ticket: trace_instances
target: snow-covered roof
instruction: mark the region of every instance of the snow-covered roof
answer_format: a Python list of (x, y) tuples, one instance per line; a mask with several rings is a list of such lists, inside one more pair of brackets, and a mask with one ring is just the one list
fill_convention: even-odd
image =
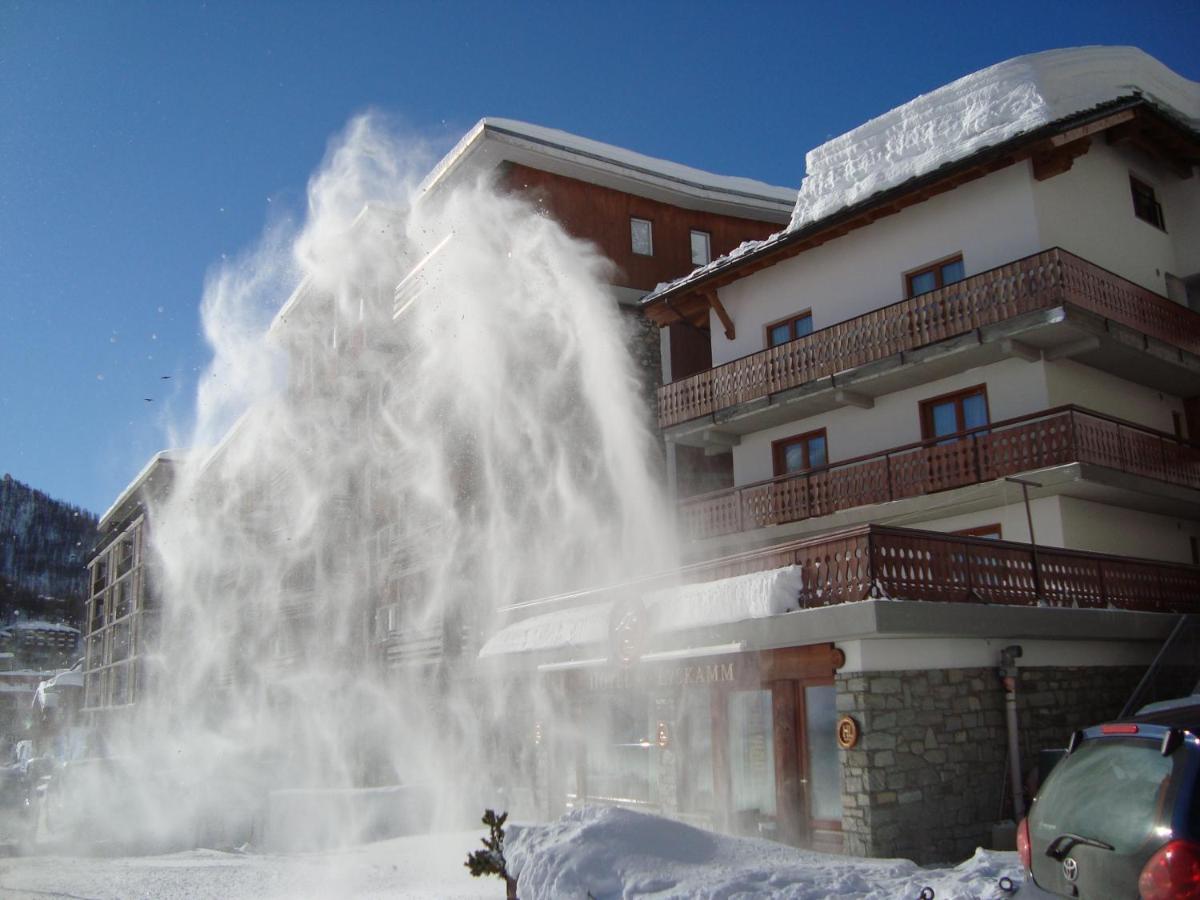
[(41, 620), (20, 620), (7, 627), (22, 630), (65, 632), (79, 634), (79, 629), (64, 623)]
[[(648, 634), (664, 634), (776, 615), (797, 609), (802, 584), (800, 567), (790, 566), (723, 579), (648, 591), (641, 595)], [(479, 657), (557, 650), (574, 650), (601, 645), (608, 640), (612, 601), (562, 609), (521, 620), (503, 628), (484, 644)]]
[(146, 464), (99, 519), (98, 527), (102, 531), (111, 523), (111, 519), (126, 505), (150, 478), (155, 469), (163, 464), (181, 461), (187, 456), (187, 451), (181, 450), (164, 450), (155, 454)]
[(720, 175), (558, 130), (505, 118), (488, 117), (482, 118), (432, 170), (421, 185), (424, 190), (432, 189), (456, 174), (489, 169), (506, 160), (677, 205), (731, 215), (784, 222), (796, 199), (796, 190), (738, 176)]
[(1192, 129), (1200, 130), (1200, 84), (1184, 78), (1136, 47), (1091, 46), (1047, 51), (1013, 58), (973, 73), (920, 96), (810, 150), (806, 156), (806, 171), (788, 227), (764, 240), (749, 242), (672, 283), (660, 285), (643, 302), (733, 264), (737, 259), (782, 241), (790, 234), (874, 196), (1017, 137), (1126, 98), (1140, 98)]

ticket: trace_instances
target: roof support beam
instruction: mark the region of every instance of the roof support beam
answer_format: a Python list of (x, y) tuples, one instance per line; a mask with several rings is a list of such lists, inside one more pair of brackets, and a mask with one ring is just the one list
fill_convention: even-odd
[(1100, 345), (1100, 339), (1094, 335), (1056, 347), (1045, 354), (1046, 360), (1055, 360), (1069, 358), (1099, 349)]
[(834, 398), (837, 403), (856, 407), (862, 409), (869, 409), (873, 408), (875, 403), (874, 398), (860, 392), (843, 389), (837, 389), (834, 394)]
[(1071, 169), (1076, 158), (1086, 153), (1090, 147), (1091, 137), (1083, 137), (1069, 143), (1036, 152), (1032, 156), (1033, 173), (1036, 181), (1042, 181), (1065, 172)]
[(1039, 349), (1021, 341), (1013, 339), (1003, 339), (1000, 343), (1001, 351), (1007, 356), (1020, 358), (1028, 362), (1035, 362), (1042, 359), (1042, 353)]
[(705, 291), (705, 296), (711, 309), (715, 312), (724, 329), (725, 336), (731, 341), (735, 339), (736, 335), (735, 324), (725, 309), (719, 298), (716, 290)]

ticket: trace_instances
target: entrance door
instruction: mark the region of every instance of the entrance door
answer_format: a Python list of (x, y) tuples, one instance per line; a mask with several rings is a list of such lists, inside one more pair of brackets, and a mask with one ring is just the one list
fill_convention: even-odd
[(775, 757), (775, 776), (778, 840), (795, 845), (839, 852), (842, 848), (841, 760), (836, 742), (836, 689), (833, 684), (789, 680), (772, 681)]
[(729, 691), (727, 698), (729, 786), (731, 825), (735, 833), (756, 836), (776, 837), (776, 797), (775, 779), (776, 765), (772, 691), (768, 690)]

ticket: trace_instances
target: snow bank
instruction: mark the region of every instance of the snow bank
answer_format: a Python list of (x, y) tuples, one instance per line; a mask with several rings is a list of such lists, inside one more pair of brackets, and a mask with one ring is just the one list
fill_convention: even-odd
[[(642, 597), (651, 633), (664, 633), (776, 615), (798, 608), (798, 598), (802, 584), (801, 568), (790, 566), (768, 571), (647, 592)], [(480, 652), (481, 657), (555, 649), (607, 646), (612, 603), (606, 602), (554, 611), (519, 621), (502, 629), (486, 642)]]
[(798, 599), (802, 586), (802, 570), (796, 566), (787, 567), (645, 593), (643, 600), (653, 629), (661, 631), (676, 630), (728, 623), (754, 618), (762, 618), (798, 609)]
[(531, 617), (503, 628), (489, 639), (480, 650), (480, 658), (558, 648), (576, 648), (599, 644), (607, 640), (610, 604), (604, 603), (556, 611)]
[(863, 199), (1026, 132), (1124, 97), (1139, 95), (1194, 126), (1200, 126), (1200, 84), (1185, 79), (1136, 47), (1090, 47), (1049, 51), (1013, 58), (959, 79), (896, 108), (808, 152), (806, 170), (789, 229), (794, 230)]
[(1014, 58), (973, 73), (916, 98), (806, 153), (806, 171), (788, 228), (763, 240), (750, 242), (675, 281), (658, 285), (644, 303), (670, 288), (695, 279), (757, 249), (773, 244), (792, 232), (882, 192), (1019, 135), (1125, 97), (1140, 96), (1191, 127), (1200, 129), (1200, 84), (1184, 78), (1136, 47), (1092, 46), (1048, 51)]
[(52, 622), (44, 620), (21, 620), (7, 627), (25, 631), (45, 631), (69, 633), (79, 634), (79, 629), (61, 622)]
[(479, 121), (437, 165), (423, 183), (423, 187), (429, 187), (445, 177), (487, 130), (513, 138), (563, 150), (576, 155), (681, 185), (773, 204), (793, 204), (797, 194), (794, 188), (772, 185), (750, 178), (717, 174), (555, 129), (501, 117), (485, 117)]
[(510, 872), (516, 873), (521, 900), (592, 896), (599, 900), (652, 894), (657, 898), (779, 897), (794, 900), (835, 900), (840, 897), (885, 900), (917, 897), (924, 886), (931, 887), (939, 900), (1001, 896), (996, 884), (1002, 875), (1020, 882), (1020, 869), (1016, 854), (978, 850), (973, 858), (954, 868), (924, 869), (907, 860), (870, 860), (804, 851), (767, 841), (719, 835), (666, 819), (616, 808), (586, 807), (545, 826), (512, 827), (505, 847)]

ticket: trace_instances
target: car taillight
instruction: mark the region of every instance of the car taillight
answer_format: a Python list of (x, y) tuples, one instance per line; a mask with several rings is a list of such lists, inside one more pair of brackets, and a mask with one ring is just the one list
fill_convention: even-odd
[(1026, 872), (1030, 872), (1032, 867), (1032, 854), (1030, 841), (1028, 819), (1024, 817), (1018, 826), (1016, 834), (1016, 842), (1018, 854), (1022, 864)]
[(1138, 885), (1142, 900), (1200, 900), (1200, 844), (1189, 841), (1176, 840), (1170, 842), (1157, 851), (1146, 864), (1140, 875)]

